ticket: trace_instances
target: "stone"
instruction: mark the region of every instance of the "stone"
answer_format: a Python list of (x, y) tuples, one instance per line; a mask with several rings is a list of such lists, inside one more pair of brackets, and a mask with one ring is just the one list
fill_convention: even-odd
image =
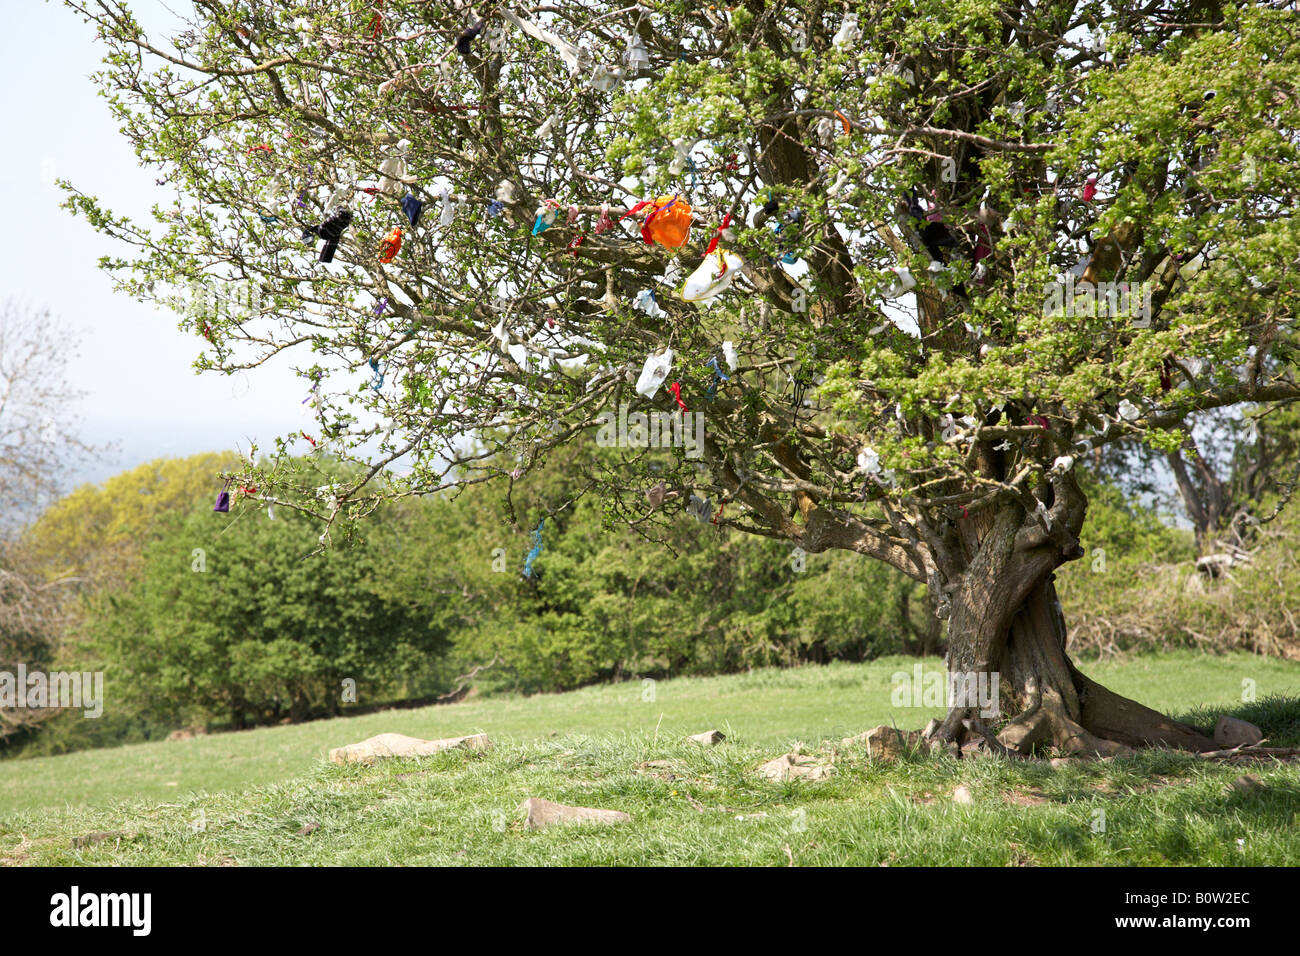
[(957, 744), (952, 741), (945, 742), (935, 741), (930, 741), (929, 746), (931, 754), (935, 754), (957, 758), (960, 754), (960, 750)]
[(119, 831), (96, 831), (81, 836), (73, 837), (71, 841), (71, 848), (76, 849), (84, 848), (108, 841), (132, 841), (136, 836), (135, 832)]
[(172, 731), (167, 737), (165, 741), (172, 742), (193, 739), (199, 736), (208, 736), (208, 731), (204, 728), (184, 728)]
[(710, 746), (723, 742), (726, 738), (724, 734), (716, 730), (712, 730), (698, 734), (692, 735), (688, 739), (693, 742), (701, 745)]
[(1265, 788), (1264, 784), (1259, 776), (1254, 774), (1248, 774), (1237, 778), (1232, 784), (1234, 790), (1243, 795), (1253, 795), (1262, 792)]
[(631, 821), (631, 816), (625, 812), (614, 810), (569, 806), (538, 798), (527, 798), (519, 807), (526, 812), (526, 826), (532, 829), (542, 829), (556, 824), (579, 823), (618, 824)]
[(803, 756), (793, 753), (787, 753), (759, 767), (759, 773), (766, 778), (777, 782), (781, 782), (792, 779), (821, 780), (831, 776), (832, 767), (816, 764), (816, 758)]
[(921, 735), (917, 732), (902, 732), (892, 727), (881, 725), (855, 737), (845, 738), (842, 742), (845, 746), (864, 745), (870, 758), (890, 761), (896, 759), (921, 742)]
[(974, 803), (973, 797), (969, 789), (964, 785), (959, 785), (954, 791), (952, 795), (952, 799), (955, 804), (969, 805)]
[(361, 742), (330, 750), (329, 758), (333, 763), (341, 765), (348, 763), (371, 764), (381, 758), (429, 756), (449, 749), (462, 749), (477, 752), (485, 751), (491, 747), (491, 742), (486, 734), (436, 740), (424, 740), (395, 733), (383, 733)]
[(1227, 716), (1221, 716), (1216, 724), (1213, 735), (1214, 741), (1220, 748), (1227, 749), (1243, 746), (1251, 746), (1257, 744), (1263, 740), (1264, 736), (1261, 730), (1255, 725), (1247, 721)]

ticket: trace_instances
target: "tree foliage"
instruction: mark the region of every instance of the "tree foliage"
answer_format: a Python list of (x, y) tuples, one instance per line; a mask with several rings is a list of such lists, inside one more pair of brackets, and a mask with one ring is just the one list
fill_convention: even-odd
[[(1270, 3), (1227, 5), (923, 0), (803, 5), (750, 1), (725, 10), (676, 2), (488, 9), (479, 33), (467, 7), (397, 0), (377, 9), (305, 0), (269, 6), (198, 0), (192, 30), (173, 41), (150, 38), (119, 2), (75, 3), (108, 46), (101, 82), (141, 161), (160, 168), (177, 196), (152, 233), (72, 190), (68, 206), (138, 248), (135, 258), (108, 263), (131, 294), (159, 300), (186, 282), (249, 282), (261, 292), (257, 312), (186, 320), (209, 343), (199, 365), (228, 371), (288, 360), (312, 382), (320, 439), (367, 464), (351, 487), (323, 502), (283, 467), (255, 475), (259, 485), (332, 524), (368, 513), (378, 501), (490, 480), (513, 481), (625, 402), (670, 413), (684, 406), (706, 417), (702, 470), (680, 453), (672, 472), (651, 476), (645, 452), (631, 448), (598, 486), (612, 518), (663, 540), (693, 495), (729, 506), (718, 525), (795, 543), (811, 554), (836, 549), (869, 555), (926, 584), (938, 614), (950, 618), (951, 669), (1006, 672), (1005, 696), (1026, 715), (1013, 743), (1029, 747), (1051, 726), (1056, 741), (1092, 748), (1079, 720), (1130, 742), (1197, 740), (1149, 711), (1150, 727), (1108, 723), (1095, 701), (1113, 703), (1054, 650), (1065, 632), (1050, 584), (1055, 569), (1078, 556), (1088, 502), (1072, 466), (1079, 453), (1124, 440), (1172, 451), (1199, 414), (1245, 402), (1267, 405), (1300, 398), (1292, 364), (1297, 273), (1297, 20)], [(680, 249), (642, 241), (628, 205), (662, 195), (691, 205), (696, 230)], [(426, 217), (396, 253), (383, 240), (401, 226), (399, 149)], [(632, 390), (647, 356), (671, 348), (677, 390)], [(697, 271), (731, 286), (712, 302), (682, 301), (679, 277)], [(330, 235), (351, 214), (332, 264), (314, 260), (318, 238)], [(643, 492), (657, 478), (678, 495), (662, 509), (647, 509)], [(729, 340), (739, 359), (724, 381), (707, 364)], [(607, 72), (631, 46), (647, 51), (631, 77)], [(658, 309), (632, 306), (644, 289), (658, 289)], [(956, 709), (941, 730), (950, 737), (968, 715)]]
[(106, 595), (99, 613), (92, 618), (93, 646), (113, 678), (110, 693), (157, 718), (219, 720), (234, 726), (284, 717), (300, 719), (320, 712), (339, 713), (346, 699), (344, 680), (354, 681), (352, 701), (389, 699), (422, 691), (447, 636), (414, 602), (385, 596), (382, 580), (393, 558), (382, 546), (359, 543), (318, 555), (318, 535), (309, 520), (292, 512), (269, 519), (264, 512), (249, 512), (229, 523), (214, 520), (211, 505), (174, 514), (162, 535), (146, 548), (140, 576), (124, 592)]

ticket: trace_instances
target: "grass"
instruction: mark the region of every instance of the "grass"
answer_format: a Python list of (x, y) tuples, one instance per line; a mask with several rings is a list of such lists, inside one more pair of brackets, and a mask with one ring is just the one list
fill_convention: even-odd
[[(916, 662), (895, 660), (658, 683), (650, 702), (639, 683), (594, 687), (563, 696), (475, 700), (463, 704), (0, 764), (0, 862), (54, 865), (554, 864), (946, 864), (1300, 865), (1300, 777), (1294, 764), (1270, 763), (1244, 768), (1168, 752), (1055, 768), (1045, 763), (914, 757), (895, 763), (869, 762), (860, 748), (839, 749), (838, 738), (884, 722), (919, 729), (934, 712), (890, 707), (890, 675)], [(1207, 657), (1184, 652), (1084, 668), (1116, 690), (1160, 707), (1208, 722), (1224, 711), (1253, 719), (1280, 745), (1300, 745), (1300, 700), (1261, 699), (1270, 694), (1300, 696), (1300, 665), (1242, 655)], [(447, 754), (343, 769), (323, 762), (323, 750), (385, 730), (432, 738), (486, 730), (497, 745), (487, 755)], [(528, 796), (628, 811), (633, 822), (612, 828), (582, 825), (536, 832), (523, 829), (518, 804)], [(773, 783), (755, 773), (755, 767), (789, 749), (800, 749), (835, 767), (828, 781)], [(724, 745), (706, 749), (682, 742), (682, 734), (716, 727), (730, 734)], [(1261, 776), (1263, 791), (1243, 796), (1231, 782), (1248, 770)], [(77, 849), (71, 838), (98, 831), (125, 834)], [(1241, 705), (1241, 679), (1254, 679), (1261, 703)], [(954, 804), (952, 792), (967, 786), (974, 802)]]

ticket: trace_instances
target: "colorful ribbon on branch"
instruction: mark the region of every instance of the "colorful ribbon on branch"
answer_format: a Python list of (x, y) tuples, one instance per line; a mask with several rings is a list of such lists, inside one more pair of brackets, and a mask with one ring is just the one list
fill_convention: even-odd
[(229, 513), (229, 508), (230, 496), (228, 490), (231, 480), (228, 478), (223, 486), (223, 490), (219, 492), (213, 508), (214, 512)]
[(381, 241), (378, 253), (378, 258), (381, 263), (391, 263), (396, 257), (400, 251), (402, 244), (403, 230), (399, 227), (394, 227), (392, 231)]
[(681, 384), (678, 382), (674, 382), (669, 385), (669, 390), (672, 394), (677, 404), (683, 413), (689, 412), (681, 397)]
[(724, 231), (729, 227), (732, 221), (732, 217), (731, 213), (726, 213), (720, 225), (711, 240), (705, 252), (705, 256), (712, 254), (716, 248)]
[(531, 578), (533, 574), (533, 566), (534, 562), (541, 552), (543, 548), (542, 532), (543, 533), (545, 519), (542, 518), (537, 527), (532, 533), (533, 545), (526, 557), (523, 575), (528, 578)]

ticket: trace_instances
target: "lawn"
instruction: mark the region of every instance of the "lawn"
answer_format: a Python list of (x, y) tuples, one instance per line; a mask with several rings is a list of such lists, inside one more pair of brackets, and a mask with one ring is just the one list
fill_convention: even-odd
[[(917, 662), (899, 658), (863, 664), (595, 687), (564, 695), (474, 700), (460, 704), (0, 764), (0, 863), (177, 864), (578, 864), (1166, 864), (1299, 865), (1300, 775), (1295, 764), (1228, 765), (1168, 752), (1054, 768), (1046, 763), (914, 756), (897, 763), (869, 762), (861, 748), (837, 748), (838, 739), (882, 723), (919, 729), (936, 711), (890, 706), (891, 675)], [(1210, 657), (1183, 652), (1083, 667), (1115, 690), (1185, 716), (1203, 723), (1226, 711), (1255, 720), (1278, 745), (1300, 745), (1300, 665), (1245, 655)], [(385, 730), (429, 738), (487, 732), (497, 746), (483, 756), (457, 752), (372, 766), (337, 768), (322, 760), (326, 750)], [(533, 832), (523, 828), (517, 805), (528, 796), (627, 811), (633, 822), (610, 828), (586, 825)], [(764, 761), (799, 747), (833, 768), (829, 780), (773, 783), (753, 772)], [(683, 743), (684, 734), (717, 727), (730, 739), (713, 749)], [(1246, 771), (1259, 774), (1263, 789), (1244, 795), (1230, 785)], [(74, 849), (71, 838), (98, 831), (126, 834)], [(1242, 680), (1253, 680), (1261, 704), (1242, 704)], [(958, 785), (970, 790), (971, 804), (952, 802)]]

